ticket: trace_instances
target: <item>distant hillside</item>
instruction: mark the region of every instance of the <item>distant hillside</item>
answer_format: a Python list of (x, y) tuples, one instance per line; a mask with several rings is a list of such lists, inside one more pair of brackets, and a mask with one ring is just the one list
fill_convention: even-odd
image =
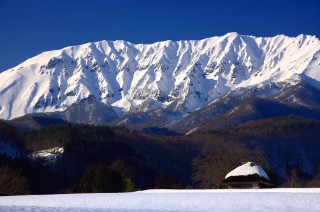
[[(187, 136), (156, 136), (128, 130), (128, 128), (85, 125), (54, 125), (43, 127), (30, 131), (17, 131), (5, 122), (0, 122), (0, 171), (8, 179), (20, 179), (21, 187), (20, 194), (33, 193), (82, 192), (91, 170), (108, 170), (104, 166), (115, 171), (125, 179), (133, 183), (135, 189), (154, 188), (217, 188), (224, 177), (229, 171), (240, 165), (241, 162), (254, 161), (265, 169), (276, 186), (290, 187), (295, 186), (305, 187), (312, 186), (320, 186), (320, 157), (318, 153), (320, 130), (320, 121), (296, 116), (288, 116), (250, 121), (230, 128), (205, 131), (205, 127)], [(15, 193), (11, 189), (0, 186), (0, 190), (4, 189), (10, 194)], [(64, 152), (51, 150), (54, 147), (63, 147)], [(60, 154), (55, 157), (50, 158), (50, 154)], [(37, 157), (29, 157), (32, 151)], [(48, 150), (40, 152), (34, 153), (40, 150)], [(48, 157), (41, 159), (36, 159), (40, 157)], [(94, 163), (96, 168), (91, 168)]]

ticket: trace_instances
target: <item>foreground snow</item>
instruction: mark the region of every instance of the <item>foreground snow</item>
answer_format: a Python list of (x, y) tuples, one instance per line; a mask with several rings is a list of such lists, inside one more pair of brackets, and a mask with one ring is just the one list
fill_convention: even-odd
[(320, 196), (320, 189), (312, 188), (314, 189), (275, 189), (253, 190), (151, 190), (129, 193), (91, 194), (76, 194), (54, 195), (13, 196), (5, 197), (0, 197), (0, 211), (249, 211), (320, 211), (320, 206), (319, 202)]

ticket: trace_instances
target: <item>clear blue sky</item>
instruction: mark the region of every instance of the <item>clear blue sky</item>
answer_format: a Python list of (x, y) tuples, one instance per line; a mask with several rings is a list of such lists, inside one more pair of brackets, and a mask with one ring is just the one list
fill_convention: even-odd
[(27, 59), (47, 50), (59, 49), (68, 46), (103, 40), (125, 40), (135, 43), (152, 43), (157, 41), (168, 40), (200, 39), (225, 34), (229, 32), (259, 36), (273, 36), (277, 34), (283, 34), (291, 36), (296, 36), (300, 34), (306, 34), (320, 36), (320, 0), (237, 0), (233, 1), (223, 0), (217, 1), (211, 0), (50, 0), (0, 0), (0, 72), (15, 66)]

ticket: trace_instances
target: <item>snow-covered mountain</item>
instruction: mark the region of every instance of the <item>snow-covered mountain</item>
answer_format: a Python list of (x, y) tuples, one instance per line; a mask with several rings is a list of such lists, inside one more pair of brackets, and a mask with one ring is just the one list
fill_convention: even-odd
[[(164, 109), (178, 115), (179, 118), (232, 91), (241, 91), (253, 88), (260, 88), (277, 84), (277, 90), (304, 82), (320, 90), (320, 40), (314, 36), (300, 35), (296, 37), (289, 37), (282, 35), (271, 37), (257, 37), (229, 33), (220, 37), (213, 37), (197, 41), (167, 41), (150, 44), (134, 44), (124, 41), (103, 41), (76, 46), (67, 47), (63, 49), (45, 52), (27, 60), (19, 65), (0, 74), (0, 119), (12, 119), (30, 113), (64, 111), (73, 104), (99, 102), (106, 104), (114, 115), (120, 117), (136, 112), (154, 111), (158, 109)], [(171, 122), (176, 121), (172, 116), (167, 119)]]

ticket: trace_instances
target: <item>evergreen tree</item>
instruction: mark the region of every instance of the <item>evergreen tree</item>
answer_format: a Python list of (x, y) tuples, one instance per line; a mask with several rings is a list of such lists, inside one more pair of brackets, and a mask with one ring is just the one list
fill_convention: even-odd
[(101, 192), (105, 193), (112, 192), (121, 192), (125, 191), (128, 192), (134, 190), (134, 185), (132, 181), (128, 178), (123, 179), (120, 173), (106, 166), (106, 164), (102, 163), (98, 165), (92, 165), (87, 168), (84, 173), (80, 181), (79, 185), (74, 188), (73, 191), (76, 192), (88, 193), (93, 192), (97, 193)]
[(156, 180), (156, 185), (155, 185), (157, 189), (171, 189), (174, 183), (174, 181), (172, 177), (169, 173), (160, 173), (160, 174)]

